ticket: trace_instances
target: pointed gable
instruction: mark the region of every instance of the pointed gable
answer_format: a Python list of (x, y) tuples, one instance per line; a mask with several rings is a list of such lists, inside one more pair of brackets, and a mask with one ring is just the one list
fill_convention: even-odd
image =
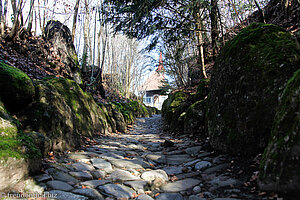
[(164, 71), (162, 56), (162, 52), (160, 52), (159, 66), (158, 67), (146, 80), (142, 86), (141, 86), (139, 90), (142, 91), (160, 90), (163, 85), (162, 80), (163, 82), (165, 78)]

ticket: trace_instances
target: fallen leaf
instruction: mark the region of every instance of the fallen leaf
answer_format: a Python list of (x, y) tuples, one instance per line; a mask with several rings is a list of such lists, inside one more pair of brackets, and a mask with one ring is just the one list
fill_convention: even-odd
[(134, 198), (136, 198), (140, 196), (140, 194), (133, 193), (132, 196)]
[(152, 193), (152, 191), (145, 191), (145, 195), (146, 194), (148, 195)]

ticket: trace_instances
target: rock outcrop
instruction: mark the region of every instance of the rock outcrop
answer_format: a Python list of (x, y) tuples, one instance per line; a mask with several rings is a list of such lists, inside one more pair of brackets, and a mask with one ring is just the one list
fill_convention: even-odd
[(178, 132), (183, 133), (189, 135), (196, 135), (200, 137), (206, 136), (205, 129), (205, 119), (207, 104), (208, 87), (209, 81), (207, 80), (201, 80), (197, 89), (197, 92), (193, 94), (186, 94), (180, 91), (174, 93), (169, 95), (167, 100), (163, 104), (162, 114), (164, 118), (165, 125), (165, 129), (172, 132)]
[(81, 77), (79, 64), (78, 57), (76, 53), (74, 45), (72, 40), (71, 33), (68, 27), (62, 24), (61, 22), (57, 21), (49, 20), (44, 31), (44, 38), (52, 44), (52, 47), (57, 56), (59, 57), (61, 62), (65, 64), (64, 70), (67, 72), (63, 76), (72, 79), (78, 84), (82, 84), (82, 77)]
[(300, 159), (299, 161), (300, 153), (300, 70), (298, 70), (290, 80), (281, 97), (280, 98), (280, 103), (273, 125), (271, 138), (270, 142), (263, 155), (260, 170), (260, 179), (259, 184), (261, 189), (271, 191), (275, 191), (283, 193), (299, 198), (300, 184), (300, 176), (299, 172), (300, 166)]
[(207, 119), (208, 125), (208, 133), (211, 138), (211, 143), (213, 147), (219, 150), (236, 154), (245, 154), (254, 155), (265, 148), (270, 135), (272, 125), (276, 110), (278, 107), (278, 97), (282, 92), (287, 82), (300, 65), (300, 55), (296, 40), (292, 38), (291, 34), (278, 26), (266, 24), (254, 23), (243, 30), (232, 40), (227, 43), (220, 54), (215, 64), (211, 78), (210, 93), (208, 105)]
[(80, 145), (80, 136), (93, 136), (96, 132), (102, 134), (108, 133), (109, 125), (106, 120), (106, 117), (103, 111), (95, 102), (92, 96), (84, 92), (75, 81), (69, 79), (59, 78), (55, 78), (53, 77), (35, 81), (37, 94), (34, 103), (24, 113), (25, 117), (24, 122), (27, 126), (26, 129), (29, 131), (36, 131), (43, 134), (52, 140), (52, 150), (61, 150), (71, 149)]
[(162, 106), (162, 117), (164, 118), (164, 122), (167, 127), (165, 127), (169, 130), (173, 131), (177, 129), (178, 121), (179, 118), (181, 113), (186, 110), (182, 107), (186, 107), (188, 106), (183, 106), (184, 102), (186, 102), (188, 95), (185, 93), (181, 91), (177, 91), (177, 92), (168, 95), (168, 97), (164, 102)]

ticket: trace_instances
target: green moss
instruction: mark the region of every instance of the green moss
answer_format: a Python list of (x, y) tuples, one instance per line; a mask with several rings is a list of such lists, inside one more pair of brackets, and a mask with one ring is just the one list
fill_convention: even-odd
[(79, 60), (77, 54), (74, 54), (71, 56), (76, 66), (78, 66), (78, 69), (80, 67), (79, 64)]
[[(228, 42), (222, 50), (223, 57), (228, 58), (225, 62), (231, 62), (230, 58), (232, 54), (241, 58), (234, 64), (242, 66), (244, 65), (248, 66), (248, 70), (252, 71), (252, 67), (263, 70), (266, 75), (272, 75), (272, 71), (276, 70), (280, 67), (285, 67), (291, 63), (295, 63), (299, 61), (300, 57), (299, 54), (299, 50), (295, 44), (295, 40), (293, 40), (291, 34), (287, 32), (282, 28), (271, 24), (254, 23), (249, 26), (241, 31), (234, 39)], [(247, 52), (247, 56), (245, 56), (245, 52)], [(251, 62), (248, 62), (250, 58)]]
[(40, 151), (36, 146), (31, 138), (25, 134), (21, 132), (18, 133), (13, 135), (5, 136), (8, 134), (1, 135), (0, 138), (0, 159), (4, 160), (8, 158), (9, 157), (13, 157), (18, 159), (23, 158), (41, 158), (42, 155), (41, 155)]
[(300, 69), (295, 72), (293, 76), (288, 82), (287, 86), (284, 91), (281, 97), (281, 101), (280, 106), (276, 114), (272, 130), (272, 134), (270, 142), (268, 146), (265, 150), (261, 161), (260, 168), (261, 174), (260, 176), (262, 180), (266, 180), (283, 186), (288, 184), (296, 177), (300, 175), (293, 169), (299, 168), (300, 166), (297, 160), (297, 155), (298, 157), (300, 152), (299, 149), (300, 140), (299, 123), (300, 123), (299, 114), (296, 110), (299, 110), (300, 100)]
[(188, 97), (188, 95), (181, 91), (179, 91), (168, 95), (168, 99), (165, 100), (162, 107), (162, 114), (164, 118), (166, 126), (167, 125), (171, 127), (172, 131), (176, 129), (180, 129), (182, 127), (178, 127), (183, 125), (182, 123), (178, 123), (178, 120), (180, 116), (183, 112), (185, 112), (189, 105), (186, 101)]
[[(0, 62), (1, 72), (2, 73), (6, 73), (8, 75), (17, 79), (28, 79), (30, 80), (28, 76), (23, 72), (17, 68), (10, 66), (2, 62)], [(15, 86), (18, 87), (18, 85)]]
[(13, 157), (18, 159), (24, 157), (23, 153), (21, 151), (22, 144), (21, 144), (20, 140), (14, 137), (4, 137), (0, 136), (0, 159), (6, 159), (9, 157)]
[(18, 69), (14, 67), (7, 65), (2, 62), (0, 62), (0, 86), (1, 88), (0, 93), (0, 97), (3, 102), (8, 110), (13, 112), (18, 111), (29, 104), (32, 100), (34, 96), (35, 92), (35, 89), (31, 80), (25, 73)]

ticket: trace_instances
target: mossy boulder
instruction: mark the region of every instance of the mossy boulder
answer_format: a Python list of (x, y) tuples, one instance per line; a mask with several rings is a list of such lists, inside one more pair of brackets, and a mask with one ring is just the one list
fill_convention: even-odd
[(270, 134), (273, 121), (278, 104), (278, 97), (282, 92), (287, 82), (300, 65), (300, 56), (296, 41), (291, 35), (283, 29), (277, 26), (266, 24), (254, 23), (244, 29), (232, 40), (228, 42), (222, 50), (215, 64), (212, 74), (210, 86), (210, 92), (207, 116), (208, 132), (211, 138), (211, 143), (213, 147), (219, 150), (235, 154), (245, 154), (254, 155), (260, 152), (266, 147)]
[(92, 136), (97, 133), (100, 134), (104, 134), (108, 133), (110, 124), (107, 122), (105, 114), (101, 108), (95, 102), (92, 96), (82, 91), (82, 90), (77, 83), (69, 79), (51, 77), (35, 81), (36, 89), (37, 92), (35, 102), (24, 113), (25, 117), (23, 121), (28, 131), (35, 131), (43, 134), (52, 140), (52, 150), (63, 150), (70, 149), (80, 146), (80, 136)]
[(3, 102), (8, 110), (12, 112), (16, 112), (20, 110), (25, 107), (32, 101), (35, 94), (35, 89), (33, 84), (31, 80), (25, 73), (18, 69), (14, 67), (8, 65), (2, 62), (0, 62), (0, 97)]
[(207, 135), (206, 131), (205, 130), (205, 119), (207, 104), (207, 100), (201, 100), (194, 103), (190, 106), (188, 108), (184, 114), (183, 117), (183, 133), (186, 134), (191, 134), (203, 137)]
[(166, 99), (163, 105), (162, 110), (162, 115), (164, 118), (164, 122), (165, 128), (172, 132), (182, 132), (186, 134), (199, 134), (199, 133), (203, 134), (205, 126), (206, 103), (204, 103), (209, 91), (208, 87), (209, 83), (209, 79), (202, 79), (199, 83), (196, 93), (192, 93), (188, 94), (182, 91), (178, 91), (172, 94), (169, 94), (168, 99)]
[(172, 126), (178, 124), (178, 119), (182, 113), (186, 110), (188, 106), (183, 103), (187, 100), (188, 96), (187, 94), (181, 91), (177, 91), (177, 92), (168, 95), (168, 97), (164, 102), (162, 106), (162, 117), (163, 115), (165, 125), (169, 126), (170, 129), (176, 129), (177, 127), (178, 126), (174, 127)]
[(289, 81), (288, 84), (280, 98), (280, 105), (273, 124), (272, 135), (270, 142), (264, 153), (261, 161), (259, 183), (261, 190), (275, 191), (298, 197), (294, 199), (299, 199), (300, 197), (299, 190), (300, 192), (300, 123), (300, 68)]
[(116, 125), (116, 129), (120, 132), (124, 132), (122, 133), (126, 132), (127, 128), (127, 125), (123, 115), (119, 107), (120, 106), (118, 106), (114, 103), (110, 103), (109, 106), (109, 108), (110, 106), (113, 114), (113, 118), (115, 119)]

